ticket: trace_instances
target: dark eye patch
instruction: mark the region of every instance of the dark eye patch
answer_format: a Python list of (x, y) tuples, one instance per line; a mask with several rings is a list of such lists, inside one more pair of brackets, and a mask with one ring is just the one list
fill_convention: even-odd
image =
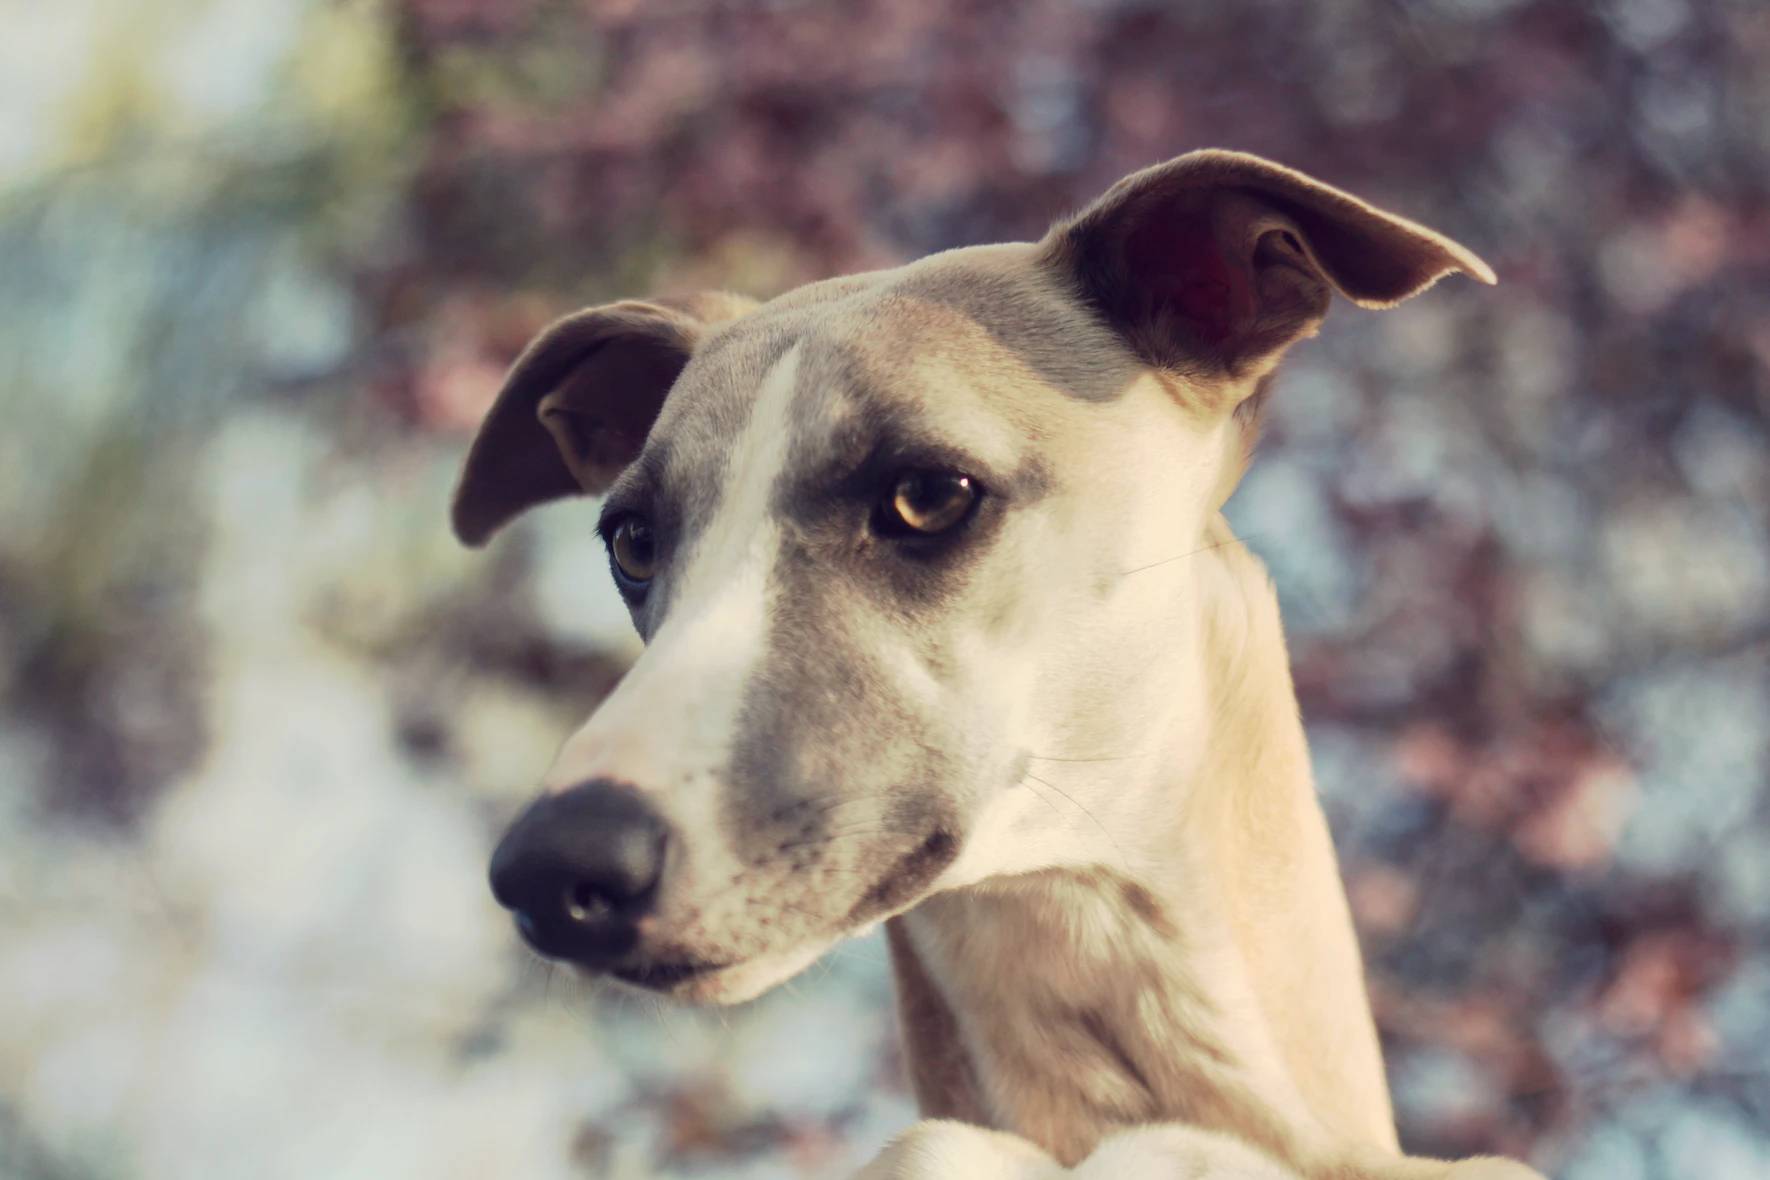
[[(825, 463), (809, 465), (796, 477), (791, 470), (783, 475), (783, 492), (802, 501), (823, 496), (871, 502), (890, 490), (904, 474), (915, 471), (951, 471), (965, 474), (987, 489), (1001, 488), (1001, 481), (989, 465), (958, 447), (926, 433), (889, 427), (867, 436), (864, 444), (832, 448), (834, 453)], [(791, 499), (783, 506), (792, 508)]]

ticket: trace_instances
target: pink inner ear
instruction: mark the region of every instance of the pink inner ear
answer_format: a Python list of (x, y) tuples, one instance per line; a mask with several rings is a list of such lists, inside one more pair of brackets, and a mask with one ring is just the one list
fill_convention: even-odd
[(1230, 260), (1207, 226), (1184, 219), (1150, 218), (1131, 232), (1126, 243), (1126, 257), (1132, 280), (1160, 308), (1171, 308), (1185, 317), (1208, 343), (1222, 343), (1243, 330), (1255, 317), (1257, 307), (1250, 273)]

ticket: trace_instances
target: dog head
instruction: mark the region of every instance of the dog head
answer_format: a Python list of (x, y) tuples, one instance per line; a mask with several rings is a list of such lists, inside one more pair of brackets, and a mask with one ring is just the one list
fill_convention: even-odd
[(574, 314), (548, 328), (515, 365), (470, 452), (454, 509), (457, 533), (477, 545), (526, 507), (565, 495), (598, 495), (612, 573), (647, 647), (617, 689), (564, 746), (538, 800), (510, 829), (493, 860), (493, 888), (540, 951), (694, 999), (739, 1001), (789, 976), (847, 933), (940, 891), (1003, 875), (1105, 858), (1114, 825), (1136, 824), (1101, 776), (1077, 799), (1035, 773), (1041, 759), (1066, 760), (1162, 741), (1183, 750), (1197, 675), (1187, 658), (1185, 562), (1163, 577), (1126, 576), (1201, 547), (1248, 456), (1263, 383), (1289, 344), (1313, 333), (1335, 291), (1366, 307), (1388, 307), (1458, 270), (1492, 282), (1489, 268), (1458, 244), (1287, 169), (1244, 154), (1199, 151), (1129, 177), (1038, 242), (952, 250), (897, 269), (813, 283), (761, 304), (726, 296), (615, 304)]

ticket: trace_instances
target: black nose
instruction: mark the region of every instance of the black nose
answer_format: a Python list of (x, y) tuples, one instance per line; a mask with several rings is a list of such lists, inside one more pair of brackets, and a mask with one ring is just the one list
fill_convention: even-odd
[(668, 849), (668, 829), (631, 788), (606, 780), (594, 780), (536, 801), (507, 831), (494, 853), (489, 871), (492, 891), (499, 903), (511, 910), (524, 937), (541, 953), (591, 966), (607, 965), (627, 954), (638, 940), (637, 923), (653, 906)]

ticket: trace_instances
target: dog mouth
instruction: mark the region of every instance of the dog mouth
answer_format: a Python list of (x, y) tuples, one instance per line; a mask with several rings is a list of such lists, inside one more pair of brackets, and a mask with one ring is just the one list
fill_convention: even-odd
[(606, 973), (621, 982), (652, 991), (665, 992), (696, 979), (707, 976), (731, 966), (731, 964), (701, 960), (679, 960), (649, 963), (611, 969)]
[(843, 917), (819, 924), (789, 945), (768, 949), (752, 956), (717, 959), (704, 958), (659, 946), (659, 958), (643, 957), (603, 969), (603, 973), (621, 983), (682, 998), (729, 999), (749, 996), (795, 973), (836, 942), (914, 903), (958, 852), (959, 841), (952, 831), (938, 827), (905, 853), (901, 854)]
[[(698, 915), (683, 928), (680, 914), (673, 924), (665, 914), (629, 915), (607, 905), (582, 915), (568, 906), (563, 912), (570, 920), (540, 921), (502, 895), (498, 899), (515, 910), (516, 926), (530, 946), (543, 957), (567, 963), (586, 974), (679, 1000), (728, 1004), (750, 999), (803, 969), (831, 946), (914, 904), (958, 853), (960, 840), (948, 827), (936, 827), (908, 849), (877, 857), (885, 864), (870, 886), (843, 911), (839, 899), (828, 917), (818, 918), (802, 906), (793, 911), (814, 919), (789, 930), (763, 919), (760, 929), (710, 927)], [(557, 881), (553, 890), (542, 890), (543, 900), (558, 900)]]

